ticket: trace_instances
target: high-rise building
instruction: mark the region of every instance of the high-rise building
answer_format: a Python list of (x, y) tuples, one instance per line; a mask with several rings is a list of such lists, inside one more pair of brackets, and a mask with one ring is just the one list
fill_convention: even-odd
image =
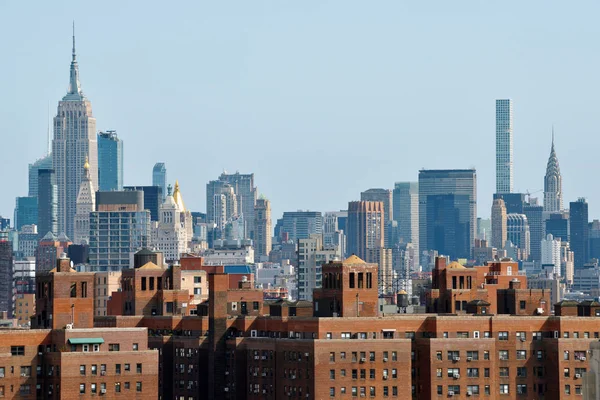
[(191, 213), (185, 207), (177, 180), (172, 195), (170, 184), (167, 189), (167, 196), (165, 202), (161, 205), (159, 214), (160, 218), (155, 234), (156, 240), (155, 246), (163, 253), (164, 259), (168, 262), (174, 262), (179, 260), (182, 254), (188, 251), (193, 235), (193, 223)]
[(548, 214), (545, 220), (545, 234), (552, 234), (554, 238), (560, 239), (563, 242), (569, 242), (570, 238), (569, 231), (570, 231), (569, 224), (569, 211), (561, 211), (563, 212), (552, 213)]
[(12, 318), (12, 312), (13, 306), (12, 302), (13, 290), (13, 247), (12, 242), (0, 238), (0, 312), (6, 311), (9, 318)]
[(521, 250), (522, 260), (526, 260), (529, 258), (530, 250), (530, 231), (527, 216), (523, 214), (507, 214), (507, 240), (516, 246)]
[(39, 235), (36, 225), (24, 225), (19, 232), (18, 237), (18, 250), (17, 254), (19, 259), (23, 259), (29, 257), (34, 257), (36, 248), (38, 243)]
[(119, 271), (130, 266), (135, 252), (150, 245), (151, 235), (150, 211), (144, 209), (143, 198), (143, 193), (136, 191), (114, 191), (110, 192), (96, 192), (96, 210), (90, 214), (89, 264), (91, 272)]
[(255, 256), (259, 261), (262, 257), (268, 257), (272, 247), (272, 237), (273, 231), (272, 231), (271, 208), (270, 201), (263, 197), (259, 197), (256, 202), (255, 209), (255, 236), (254, 240)]
[(600, 220), (596, 219), (589, 223), (589, 260), (595, 259), (600, 260)]
[(58, 233), (58, 188), (56, 182), (56, 176), (53, 169), (39, 169), (38, 172), (39, 173), (38, 186), (39, 187), (37, 200), (38, 208), (38, 231), (41, 238), (50, 232), (56, 236)]
[(286, 234), (289, 240), (296, 242), (299, 239), (304, 239), (308, 238), (313, 234), (323, 234), (323, 218), (321, 212), (311, 211), (303, 211), (290, 212), (283, 212), (282, 231), (282, 235)]
[(513, 114), (512, 100), (508, 99), (497, 99), (496, 102), (496, 193), (511, 193), (513, 190)]
[(347, 241), (346, 237), (345, 224), (348, 215), (347, 211), (336, 211), (332, 212), (325, 212), (323, 220), (323, 243), (326, 248), (338, 247), (340, 249), (340, 253), (343, 258), (346, 254), (346, 245)]
[(89, 244), (90, 226), (90, 215), (95, 209), (95, 196), (96, 192), (92, 182), (89, 170), (89, 165), (86, 161), (83, 168), (83, 174), (77, 199), (77, 203), (74, 227), (74, 244)]
[(153, 169), (152, 178), (152, 186), (157, 186), (161, 188), (163, 198), (162, 198), (160, 203), (162, 203), (166, 197), (167, 193), (167, 172), (166, 168), (165, 163), (159, 162), (154, 165)]
[(28, 326), (30, 323), (30, 318), (35, 315), (35, 291), (36, 287), (35, 282), (35, 258), (30, 258), (13, 261), (13, 310), (13, 317), (18, 320), (19, 326)]
[(237, 172), (234, 174), (228, 174), (225, 172), (220, 175), (219, 180), (228, 183), (232, 186), (237, 197), (238, 207), (238, 214), (241, 214), (245, 223), (245, 234), (246, 238), (254, 239), (254, 209), (257, 197), (257, 189), (254, 185), (254, 174), (241, 174)]
[(514, 213), (515, 214), (523, 214), (524, 210), (524, 206), (526, 202), (526, 194), (522, 193), (505, 193), (501, 194), (496, 192), (494, 195), (494, 199), (501, 198), (504, 200), (505, 206), (508, 214)]
[(298, 291), (298, 299), (311, 301), (313, 297), (313, 289), (322, 287), (322, 264), (341, 258), (339, 250), (335, 248), (325, 248), (323, 244), (323, 238), (322, 234), (311, 234), (306, 238), (302, 238), (298, 239), (297, 255), (298, 261), (297, 275)]
[(574, 278), (574, 252), (570, 248), (569, 242), (563, 241), (561, 243), (561, 276), (564, 277), (568, 285), (573, 284)]
[(388, 189), (377, 188), (374, 188), (361, 192), (361, 201), (382, 202), (385, 215), (385, 220), (394, 220), (393, 215), (393, 195), (392, 191)]
[(35, 161), (33, 164), (29, 164), (29, 171), (28, 175), (29, 187), (28, 196), (33, 197), (37, 197), (38, 193), (38, 179), (39, 175), (38, 171), (41, 169), (52, 169), (52, 155), (48, 153), (48, 155)]
[(19, 231), (23, 225), (28, 225), (38, 224), (38, 209), (37, 197), (16, 197), (16, 204), (14, 214), (14, 228)]
[(68, 236), (73, 237), (74, 231), (74, 219), (76, 212), (76, 202), (82, 176), (81, 172), (87, 159), (90, 165), (89, 170), (94, 187), (98, 187), (98, 171), (96, 127), (96, 121), (93, 116), (91, 103), (82, 92), (79, 80), (79, 73), (75, 50), (75, 37), (73, 32), (73, 47), (70, 71), (70, 82), (68, 92), (59, 103), (56, 117), (54, 119), (54, 134), (52, 154), (58, 192), (58, 232), (65, 232)]
[(36, 266), (36, 271), (41, 272), (47, 272), (56, 267), (57, 260), (63, 253), (67, 253), (69, 247), (72, 243), (66, 235), (62, 234), (58, 236), (55, 235), (51, 232), (49, 232), (43, 236), (38, 245), (35, 252)]
[(502, 249), (507, 239), (507, 213), (504, 201), (501, 197), (493, 200), (491, 215), (492, 225), (492, 232), (491, 245), (497, 249)]
[(384, 234), (385, 214), (383, 202), (369, 201), (353, 201), (348, 203), (347, 249), (349, 255), (353, 254), (364, 260), (367, 259), (368, 249), (384, 248)]
[(151, 221), (159, 221), (159, 208), (163, 201), (163, 194), (161, 186), (125, 186), (124, 189), (126, 191), (142, 191), (144, 199), (144, 207), (151, 212)]
[(99, 132), (97, 136), (98, 156), (98, 179), (100, 191), (118, 191), (123, 190), (123, 144), (122, 140), (118, 138), (116, 131), (111, 130), (104, 132)]
[(366, 252), (367, 257), (366, 258), (368, 263), (373, 263), (378, 265), (378, 289), (380, 294), (391, 294), (393, 286), (393, 250), (390, 248), (383, 248), (379, 247), (377, 248), (369, 248)]
[[(217, 230), (217, 234), (218, 238), (224, 238), (227, 225), (230, 224), (240, 216), (245, 219), (240, 209), (238, 201), (238, 197), (233, 186), (226, 182), (218, 180), (216, 181), (210, 181), (207, 185), (207, 219), (209, 223), (214, 223)], [(243, 236), (245, 236), (245, 225), (244, 230)]]
[(576, 269), (584, 266), (589, 260), (588, 241), (589, 237), (588, 226), (588, 204), (584, 198), (580, 198), (574, 202), (570, 202), (570, 245), (571, 249), (574, 253), (574, 265)]
[(541, 242), (541, 262), (542, 266), (548, 266), (552, 265), (553, 271), (552, 271), (555, 276), (561, 276), (561, 243), (560, 239), (556, 239), (549, 233)]
[(477, 207), (476, 186), (476, 169), (467, 170), (420, 170), (419, 175), (419, 247), (420, 251), (436, 250), (441, 254), (449, 256), (451, 259), (470, 258), (476, 235), (477, 222), (476, 211)]
[(544, 235), (543, 206), (538, 204), (537, 198), (530, 198), (528, 202), (524, 204), (523, 214), (527, 216), (530, 233), (530, 246), (529, 261), (541, 261), (541, 242), (543, 239)]
[(393, 194), (393, 216), (398, 224), (398, 237), (400, 242), (405, 243), (412, 243), (416, 255), (415, 262), (418, 267), (419, 263), (419, 190), (417, 182), (396, 182)]
[(10, 219), (8, 218), (3, 218), (0, 214), (0, 231), (2, 231), (6, 230), (10, 228)]
[(554, 133), (552, 139), (551, 152), (547, 164), (546, 172), (544, 180), (544, 212), (560, 212), (563, 208), (562, 177), (560, 171), (559, 164), (554, 145)]

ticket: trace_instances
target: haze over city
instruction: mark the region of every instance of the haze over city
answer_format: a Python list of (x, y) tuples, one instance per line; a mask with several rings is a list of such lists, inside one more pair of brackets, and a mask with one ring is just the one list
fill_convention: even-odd
[(98, 130), (116, 129), (124, 144), (125, 185), (150, 184), (153, 163), (164, 160), (171, 180), (179, 179), (190, 210), (205, 211), (205, 184), (223, 171), (255, 172), (257, 189), (271, 200), (274, 219), (287, 210), (308, 209), (321, 211), (342, 209), (368, 187), (392, 188), (395, 181), (416, 180), (420, 168), (477, 168), (478, 216), (489, 217), (494, 184), (495, 98), (512, 98), (514, 105), (515, 190), (540, 197), (553, 124), (556, 132), (556, 147), (561, 166), (565, 202), (586, 196), (590, 205), (590, 217), (599, 216), (600, 188), (587, 178), (599, 165), (594, 151), (600, 143), (596, 125), (599, 58), (596, 39), (600, 30), (595, 18), (600, 8), (596, 2), (487, 2), (367, 3), (333, 1), (292, 3), (252, 2), (167, 5), (159, 2), (139, 4), (115, 2), (92, 4), (75, 2), (26, 4), (5, 2), (0, 5), (0, 48), (4, 61), (0, 66), (0, 118), (2, 122), (5, 171), (0, 178), (5, 195), (0, 198), (0, 214), (12, 216), (15, 196), (27, 195), (27, 164), (46, 154), (47, 127), (68, 84), (72, 20), (76, 23), (78, 57), (82, 90), (93, 104)]

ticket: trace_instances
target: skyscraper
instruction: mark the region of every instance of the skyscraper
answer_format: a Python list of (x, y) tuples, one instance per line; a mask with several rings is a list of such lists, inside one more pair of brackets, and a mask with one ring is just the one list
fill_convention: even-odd
[(497, 249), (502, 249), (504, 246), (507, 239), (507, 213), (505, 205), (504, 200), (500, 198), (496, 198), (493, 202), (491, 214), (492, 228), (492, 232), (491, 245)]
[(393, 196), (392, 191), (388, 189), (377, 188), (373, 188), (365, 191), (361, 193), (361, 201), (382, 202), (385, 215), (385, 221), (393, 220)]
[(313, 234), (317, 234), (321, 235), (323, 232), (323, 218), (321, 212), (311, 211), (301, 211), (290, 212), (283, 212), (282, 233), (287, 234), (289, 239), (295, 242), (299, 239), (307, 239)]
[(171, 262), (179, 260), (182, 254), (188, 251), (193, 234), (193, 224), (191, 212), (185, 208), (178, 182), (176, 181), (173, 193), (171, 195), (171, 185), (168, 186), (166, 200), (160, 207), (159, 215), (160, 219), (154, 236), (156, 240), (155, 246), (163, 252), (165, 260)]
[(552, 234), (554, 238), (559, 239), (563, 242), (569, 242), (570, 238), (569, 233), (569, 214), (568, 210), (557, 213), (552, 213), (548, 215), (547, 219), (545, 219), (545, 234)]
[(167, 172), (166, 168), (165, 163), (159, 162), (154, 165), (153, 169), (152, 178), (152, 186), (157, 186), (161, 188), (162, 192), (162, 196), (161, 203), (166, 198), (167, 192)]
[(562, 177), (560, 171), (559, 164), (554, 145), (554, 132), (552, 138), (552, 142), (550, 155), (547, 164), (546, 172), (544, 180), (544, 212), (560, 212), (563, 208)]
[(0, 239), (0, 311), (6, 311), (8, 315), (8, 318), (12, 318), (12, 313), (13, 277), (13, 253), (12, 242), (8, 241), (4, 239)]
[(384, 231), (385, 217), (384, 206), (383, 202), (365, 201), (351, 201), (348, 205), (347, 242), (347, 248), (348, 254), (354, 254), (363, 260), (367, 260), (368, 249), (384, 248)]
[(163, 197), (162, 188), (159, 186), (125, 186), (124, 189), (126, 191), (142, 191), (144, 199), (144, 207), (151, 212), (151, 221), (159, 221), (159, 208), (163, 201)]
[(270, 201), (263, 197), (259, 197), (256, 202), (255, 211), (255, 237), (254, 241), (255, 253), (255, 257), (258, 261), (263, 256), (268, 257), (272, 247), (272, 237), (273, 231), (272, 231), (271, 208)]
[(544, 229), (543, 212), (543, 206), (539, 205), (537, 198), (529, 198), (528, 202), (524, 204), (524, 208), (523, 212), (527, 217), (530, 233), (530, 246), (529, 261), (541, 261), (541, 242), (544, 236), (543, 229)]
[(419, 247), (421, 252), (425, 251), (434, 250), (453, 259), (470, 257), (476, 236), (477, 221), (476, 212), (477, 207), (476, 186), (476, 169), (466, 170), (420, 170), (419, 175)]
[(33, 164), (29, 164), (28, 172), (29, 171), (28, 177), (29, 187), (28, 196), (33, 197), (37, 197), (38, 191), (38, 179), (39, 173), (37, 172), (41, 169), (52, 169), (52, 155), (48, 153), (48, 155), (35, 161)]
[(541, 260), (542, 266), (547, 266), (552, 265), (554, 276), (561, 276), (561, 243), (560, 239), (556, 239), (549, 233), (541, 242)]
[[(76, 212), (76, 201), (82, 177), (81, 171), (87, 158), (89, 165), (89, 170), (94, 187), (98, 187), (98, 172), (96, 126), (96, 121), (92, 113), (91, 103), (84, 95), (80, 87), (78, 66), (76, 58), (75, 45), (75, 37), (73, 31), (73, 42), (72, 59), (70, 69), (70, 82), (68, 92), (59, 103), (56, 117), (54, 119), (54, 134), (52, 155), (58, 193), (58, 231), (66, 232), (67, 236), (72, 237), (74, 232), (74, 219)], [(39, 231), (41, 235), (48, 233)]]
[(81, 182), (77, 200), (77, 205), (76, 209), (74, 233), (74, 244), (89, 244), (90, 226), (90, 213), (95, 211), (95, 196), (96, 192), (92, 182), (89, 170), (89, 164), (86, 162), (83, 169), (83, 178)]
[(37, 196), (35, 197), (17, 197), (14, 215), (14, 228), (18, 231), (20, 231), (21, 227), (25, 225), (30, 225), (34, 224), (37, 225), (38, 221), (38, 213)]
[(99, 132), (97, 137), (98, 147), (98, 179), (100, 191), (118, 191), (123, 190), (123, 142), (118, 137), (116, 131), (110, 130), (105, 132)]
[(584, 198), (580, 198), (574, 202), (570, 202), (570, 247), (574, 254), (574, 265), (576, 269), (584, 266), (589, 260), (588, 242), (589, 238), (588, 213), (588, 204)]
[(58, 233), (58, 192), (55, 174), (53, 169), (39, 169), (38, 172), (39, 176), (38, 183), (39, 188), (37, 197), (38, 211), (38, 232), (41, 239), (50, 232), (56, 236)]
[(512, 100), (508, 99), (497, 99), (496, 102), (496, 193), (511, 193), (513, 190), (513, 113)]
[(393, 218), (398, 222), (398, 237), (400, 242), (405, 243), (412, 243), (412, 247), (415, 257), (414, 262), (417, 267), (419, 264), (419, 190), (417, 182), (396, 182), (393, 193)]
[(507, 215), (507, 239), (521, 250), (521, 259), (526, 261), (529, 257), (530, 251), (530, 231), (527, 216), (523, 214), (511, 214), (513, 213)]
[(242, 214), (246, 227), (245, 231), (246, 238), (254, 239), (254, 222), (255, 218), (254, 213), (254, 209), (257, 197), (257, 189), (254, 185), (254, 174), (241, 174), (237, 172), (233, 174), (228, 174), (225, 172), (220, 175), (219, 180), (229, 183), (232, 186), (237, 197), (238, 205), (238, 214)]

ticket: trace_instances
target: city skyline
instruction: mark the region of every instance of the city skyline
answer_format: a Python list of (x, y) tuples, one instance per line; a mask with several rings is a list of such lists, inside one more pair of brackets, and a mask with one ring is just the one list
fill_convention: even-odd
[[(156, 47), (155, 51), (169, 53), (172, 44), (153, 36), (130, 54), (115, 37), (127, 30), (117, 22), (115, 31), (96, 36), (91, 28), (96, 17), (83, 15), (86, 8), (75, 8), (71, 15), (59, 15), (45, 36), (27, 36), (26, 40), (8, 44), (7, 54), (18, 54), (26, 67), (14, 72), (17, 83), (29, 75), (32, 86), (23, 91), (36, 98), (20, 124), (15, 123), (21, 90), (12, 90), (12, 82), (4, 82), (6, 92), (15, 94), (16, 98), (4, 105), (6, 128), (15, 134), (7, 138), (7, 145), (21, 150), (17, 159), (8, 161), (14, 168), (14, 174), (3, 174), (1, 184), (14, 190), (10, 197), (0, 199), (0, 215), (11, 216), (15, 197), (27, 195), (27, 165), (46, 154), (47, 103), (54, 104), (64, 95), (66, 58), (69, 54), (70, 18), (78, 20), (78, 60), (83, 72), (86, 93), (93, 102), (99, 130), (117, 129), (130, 150), (125, 152), (126, 185), (150, 185), (150, 168), (158, 161), (166, 162), (173, 182), (176, 178), (185, 186), (189, 209), (205, 212), (204, 184), (224, 170), (255, 174), (257, 187), (271, 199), (273, 217), (278, 218), (285, 210), (308, 209), (326, 212), (345, 208), (348, 201), (358, 199), (360, 192), (372, 187), (393, 188), (395, 181), (416, 181), (419, 169), (476, 167), (478, 176), (478, 215), (485, 218), (490, 216), (491, 195), (494, 191), (494, 101), (500, 97), (514, 100), (515, 135), (515, 192), (536, 191), (543, 188), (543, 176), (549, 147), (552, 123), (556, 128), (556, 146), (564, 179), (565, 204), (582, 196), (588, 199), (591, 219), (597, 217), (600, 198), (599, 189), (584, 184), (574, 171), (593, 160), (590, 152), (597, 140), (583, 124), (592, 118), (591, 105), (549, 96), (541, 100), (534, 89), (566, 91), (564, 75), (556, 74), (552, 82), (546, 80), (555, 67), (549, 67), (541, 78), (524, 87), (518, 79), (507, 86), (504, 78), (480, 91), (460, 73), (459, 80), (472, 89), (469, 96), (453, 93), (464, 112), (457, 114), (446, 102), (452, 85), (447, 84), (437, 89), (429, 88), (429, 106), (419, 96), (409, 106), (382, 88), (382, 102), (376, 100), (377, 112), (363, 102), (329, 104), (331, 119), (323, 119), (309, 102), (315, 99), (302, 90), (296, 92), (301, 101), (285, 107), (272, 110), (285, 112), (274, 120), (259, 108), (244, 112), (237, 102), (227, 108), (213, 92), (222, 89), (240, 101), (258, 94), (256, 83), (267, 84), (269, 99), (260, 98), (259, 105), (267, 107), (274, 100), (288, 99), (288, 95), (270, 86), (286, 81), (296, 89), (305, 80), (293, 70), (285, 75), (267, 75), (252, 67), (245, 79), (236, 74), (235, 86), (219, 75), (213, 83), (206, 78), (191, 80), (188, 89), (176, 85), (176, 93), (187, 94), (189, 89), (201, 93), (193, 104), (200, 112), (198, 131), (189, 136), (180, 124), (160, 147), (147, 142), (162, 140), (164, 121), (174, 116), (172, 106), (189, 107), (176, 96), (167, 107), (156, 96), (171, 79), (165, 65), (158, 63), (153, 77), (160, 90), (154, 92), (138, 78), (131, 79), (131, 87), (104, 61), (112, 54), (123, 55), (123, 64), (138, 65), (133, 57), (148, 56), (143, 45)], [(259, 141), (269, 145), (265, 149), (275, 156), (282, 131), (288, 137), (300, 134), (319, 138), (316, 154), (320, 162), (316, 169), (335, 173), (340, 179), (317, 178), (308, 189), (296, 183), (306, 165), (305, 144), (300, 144), (298, 154), (291, 154), (285, 173), (261, 164), (256, 156)], [(377, 175), (362, 172), (353, 166), (342, 166), (330, 159), (332, 144), (339, 155), (354, 148), (345, 142), (346, 133), (352, 136), (367, 135), (390, 142), (368, 159), (379, 167)], [(183, 160), (195, 158), (195, 147), (214, 148), (216, 139), (224, 135), (232, 135), (231, 157), (223, 158), (206, 151), (207, 167), (198, 171)], [(257, 63), (256, 57), (280, 41), (271, 37), (267, 47), (258, 44), (255, 38), (247, 43), (248, 47), (234, 45), (226, 57), (209, 64), (203, 72), (212, 72), (230, 57), (240, 54)], [(124, 113), (114, 102), (140, 100), (146, 95), (165, 108), (165, 114), (152, 113), (151, 126), (142, 117), (157, 106), (143, 101), (148, 107)], [(333, 34), (318, 23), (333, 12), (330, 5), (317, 9), (306, 6), (301, 9), (312, 22), (317, 22), (317, 32), (330, 40)], [(216, 29), (214, 25), (204, 28), (193, 25), (191, 37), (183, 42), (198, 41), (213, 55), (216, 45), (235, 36), (217, 37), (214, 44), (201, 40), (202, 29)], [(391, 87), (407, 85), (406, 69), (400, 69), (396, 75), (385, 68), (382, 73)], [(369, 35), (357, 50), (375, 58), (380, 47), (370, 50), (364, 44), (383, 39), (381, 28)], [(368, 85), (370, 77), (354, 76), (359, 94), (376, 97), (379, 92)], [(333, 80), (330, 85), (318, 80), (320, 97), (332, 96), (345, 80)], [(32, 55), (41, 56), (47, 66), (37, 77), (30, 73)], [(290, 31), (283, 32), (305, 54), (305, 44), (317, 41), (312, 35), (303, 42)], [(450, 162), (449, 157), (433, 158), (430, 154), (447, 148), (463, 156)], [(414, 148), (407, 157), (397, 157), (398, 139)], [(517, 30), (531, 47), (536, 35), (517, 24)], [(422, 115), (434, 111), (446, 123), (438, 125), (424, 120)], [(383, 28), (403, 30), (392, 26), (380, 10), (365, 10), (371, 15), (383, 18)], [(543, 50), (556, 56), (565, 51), (548, 40)], [(309, 77), (330, 76), (334, 71), (324, 67), (323, 71), (310, 69)], [(133, 89), (122, 100), (115, 95), (119, 86)], [(361, 65), (366, 71), (384, 68), (378, 61)], [(406, 127), (398, 128), (397, 119), (409, 111)], [(315, 197), (325, 187), (335, 192), (337, 196)], [(295, 20), (290, 9), (282, 8), (283, 20)], [(353, 54), (343, 49), (338, 62), (347, 62)], [(244, 130), (228, 120), (239, 118), (248, 126)], [(440, 69), (434, 69), (435, 81), (448, 76)], [(417, 57), (410, 69), (429, 65)], [(455, 143), (477, 143), (461, 152)], [(445, 65), (458, 74), (456, 62), (451, 60)], [(414, 45), (405, 44), (413, 54), (422, 54)], [(470, 14), (466, 9), (459, 9), (459, 20)], [(496, 50), (515, 58), (506, 46)], [(242, 7), (240, 15), (251, 15), (254, 11)], [(419, 7), (406, 10), (409, 14), (419, 15)], [(354, 15), (359, 9), (350, 7), (343, 12)], [(465, 36), (465, 30), (458, 30), (449, 36)], [(436, 18), (449, 10), (442, 8), (432, 16)], [(345, 33), (351, 28), (336, 19)], [(482, 36), (498, 39), (486, 29)], [(185, 60), (193, 60), (192, 55), (178, 53)], [(311, 123), (295, 124), (300, 116)], [(422, 44), (431, 44), (431, 37), (425, 37)], [(34, 15), (31, 23), (38, 23), (40, 16)], [(1, 5), (5, 9), (10, 15), (11, 5)], [(581, 140), (589, 141), (589, 146), (581, 147)], [(3, 30), (14, 27), (9, 20)], [(481, 7), (471, 12), (476, 14), (484, 11)], [(532, 67), (517, 63), (516, 68)], [(218, 106), (218, 117), (211, 118)], [(180, 33), (173, 29), (168, 37)], [(57, 13), (42, 6), (40, 10)], [(213, 10), (221, 19), (220, 9)], [(143, 30), (150, 27), (134, 25)], [(383, 117), (375, 123), (374, 116)], [(261, 30), (261, 35), (273, 32)], [(185, 140), (190, 146), (180, 146)]]

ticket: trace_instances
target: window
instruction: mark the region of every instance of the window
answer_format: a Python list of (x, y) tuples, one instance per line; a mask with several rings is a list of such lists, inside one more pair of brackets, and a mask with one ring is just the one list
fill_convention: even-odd
[(121, 391), (121, 384), (120, 382), (116, 382), (115, 385), (115, 392), (120, 393)]
[(458, 368), (448, 368), (447, 371), (447, 376), (451, 378), (452, 378), (456, 376), (460, 376), (460, 369)]
[(436, 354), (437, 361), (438, 360), (442, 360), (442, 353), (441, 351), (437, 351)]
[(0, 378), (4, 378), (5, 376), (5, 369), (4, 367), (0, 367)]
[(376, 379), (375, 377), (376, 371), (375, 373), (375, 369), (370, 369), (369, 374), (369, 379)]
[(499, 353), (499, 359), (502, 360), (509, 360), (508, 350), (500, 350)]
[(96, 394), (97, 392), (97, 387), (96, 383), (91, 383), (90, 387), (90, 391), (92, 394)]
[(499, 334), (499, 340), (504, 340), (504, 341), (508, 340), (508, 332), (506, 331), (500, 331)]
[(526, 354), (526, 350), (517, 350), (516, 353), (516, 358), (519, 360), (525, 360), (527, 358)]
[(344, 339), (351, 339), (351, 333), (349, 332), (342, 332), (341, 334), (341, 338)]
[(442, 368), (437, 368), (436, 373), (436, 377), (441, 378), (443, 373), (442, 370), (443, 372)]
[(330, 397), (335, 397), (335, 387), (330, 387), (329, 392)]
[(527, 375), (527, 368), (525, 367), (517, 367), (517, 377), (526, 377)]
[[(357, 391), (357, 387), (355, 386), (353, 386), (351, 392), (352, 390), (352, 396), (356, 397), (358, 392)], [(352, 273), (351, 275), (353, 275)]]
[(484, 377), (489, 378), (490, 376), (490, 369), (488, 368), (484, 368)]
[(570, 385), (565, 385), (565, 389), (564, 392), (566, 395), (570, 395), (571, 393), (571, 389)]
[(84, 365), (80, 365), (80, 375), (86, 375), (86, 366)]
[(85, 383), (84, 385), (83, 383), (79, 385), (79, 390), (80, 394), (85, 394), (86, 390), (86, 388)]
[(521, 300), (519, 303), (520, 304), (520, 308), (521, 310), (525, 310), (526, 308), (526, 301)]
[(70, 286), (70, 297), (72, 298), (76, 298), (77, 286), (77, 285), (74, 281)]
[(538, 331), (534, 332), (533, 331), (533, 336), (534, 340), (542, 340), (543, 337), (542, 332)]
[(100, 345), (98, 344), (93, 344), (93, 352), (99, 352)]
[(231, 306), (232, 311), (236, 311), (237, 309), (237, 302), (233, 302), (232, 301)]
[(139, 347), (138, 343), (133, 343), (133, 351), (138, 351)]
[(109, 344), (109, 351), (119, 351), (120, 349), (120, 345), (118, 344)]
[(115, 373), (117, 374), (121, 374), (121, 364), (115, 364)]
[(360, 379), (364, 379), (362, 380), (366, 379), (366, 371), (365, 369), (361, 369), (360, 372)]
[(527, 385), (525, 384), (518, 384), (517, 387), (517, 394), (527, 394)]
[(335, 352), (330, 352), (329, 357), (329, 361), (331, 362), (335, 362)]
[(458, 351), (447, 351), (447, 360), (450, 361), (458, 361), (458, 360), (460, 357), (460, 352)]
[(124, 389), (129, 390), (130, 388), (130, 382), (124, 382)]
[(473, 333), (473, 337), (477, 339), (481, 338), (480, 337), (480, 332), (478, 331), (474, 331)]
[(507, 384), (500, 384), (500, 394), (509, 394), (509, 385)]
[(89, 352), (89, 344), (83, 344), (82, 347), (82, 351), (85, 352)]
[(502, 377), (508, 377), (509, 375), (509, 368), (507, 367), (500, 367), (499, 370), (499, 376)]
[(577, 395), (581, 395), (582, 393), (582, 386), (580, 385), (575, 385), (575, 394)]
[(142, 392), (142, 382), (136, 382), (136, 391), (138, 392)]
[(326, 335), (326, 339), (332, 339), (332, 334), (331, 332), (327, 332)]
[(28, 384), (22, 384), (19, 389), (20, 395), (27, 395), (31, 394), (31, 386)]
[(490, 395), (490, 387), (489, 385), (485, 385), (484, 388), (484, 394), (486, 395)]
[(23, 356), (25, 355), (24, 346), (11, 346), (11, 355), (14, 356)]
[(97, 375), (97, 365), (93, 364), (92, 366), (91, 364), (91, 374), (93, 375)]
[(477, 351), (467, 351), (467, 360), (479, 360), (479, 352)]
[(468, 385), (467, 388), (467, 394), (474, 395), (476, 396), (479, 395), (479, 386), (477, 385)]
[(543, 354), (544, 356), (543, 350), (539, 350), (536, 352), (536, 356), (537, 360), (542, 360), (543, 358)]
[(455, 395), (460, 394), (460, 386), (458, 385), (448, 385), (448, 392), (453, 392)]
[(330, 373), (329, 375), (331, 380), (335, 380), (335, 371), (336, 370), (332, 369), (331, 368)]
[(340, 372), (340, 376), (342, 377), (346, 377), (346, 371), (345, 369), (341, 369)]
[(469, 332), (457, 332), (457, 338), (469, 338)]
[[(370, 390), (369, 391), (370, 397), (375, 397), (376, 395), (376, 390), (374, 386), (370, 386)], [(369, 273), (368, 276), (370, 275)]]
[(520, 341), (525, 341), (527, 336), (525, 331), (519, 331), (515, 333), (517, 334), (516, 335), (517, 339), (522, 340)]
[(358, 360), (358, 353), (356, 352), (352, 352), (352, 362), (357, 362)]
[(27, 377), (31, 376), (31, 366), (21, 366), (20, 369), (20, 373), (22, 377)]
[(136, 368), (136, 373), (141, 374), (142, 372), (142, 365), (141, 363), (137, 363)]
[(437, 393), (438, 395), (442, 395), (443, 393), (443, 386), (439, 385), (437, 387)]
[(479, 368), (467, 368), (467, 377), (478, 378), (479, 376)]
[[(125, 364), (124, 365), (124, 370), (128, 372), (130, 371), (130, 365), (131, 364), (127, 363)], [(181, 365), (183, 365), (182, 363)]]
[(490, 359), (489, 356), (489, 351), (485, 350), (484, 353), (484, 360), (488, 360)]
[(352, 379), (355, 380), (358, 378), (358, 370), (356, 369), (352, 369)]
[(397, 378), (397, 369), (393, 368), (395, 369), (392, 369), (392, 378), (395, 379)]
[(340, 352), (340, 358), (341, 360), (345, 360), (346, 358), (346, 352)]
[(563, 374), (566, 378), (570, 377), (570, 369), (568, 368), (564, 368), (563, 370)]
[(371, 362), (375, 361), (375, 352), (370, 352), (369, 355), (369, 361), (371, 361)]
[(397, 353), (396, 351), (392, 351), (392, 361), (397, 361)]
[(254, 301), (253, 304), (253, 309), (254, 311), (258, 311), (259, 309), (259, 303), (258, 301)]

